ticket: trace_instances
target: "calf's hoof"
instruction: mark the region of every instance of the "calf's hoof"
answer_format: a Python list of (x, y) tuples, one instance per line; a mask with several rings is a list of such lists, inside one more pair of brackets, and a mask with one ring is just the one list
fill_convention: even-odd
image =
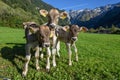
[(40, 58), (43, 59), (44, 57), (43, 53), (42, 55), (41, 53)]
[(76, 62), (78, 62), (78, 59), (76, 59)]
[(60, 57), (59, 53), (58, 55), (57, 55), (59, 59)]
[(46, 69), (46, 72), (50, 72), (50, 69)]
[(22, 77), (26, 77), (27, 74), (24, 70), (22, 73)]
[(69, 63), (69, 66), (72, 66), (72, 63)]
[(78, 63), (78, 56), (75, 57), (75, 58)]
[(40, 69), (40, 67), (36, 67), (36, 70), (39, 71)]
[(54, 62), (53, 67), (56, 67), (56, 63), (55, 64)]
[(49, 72), (50, 70), (50, 66), (46, 66), (46, 71)]

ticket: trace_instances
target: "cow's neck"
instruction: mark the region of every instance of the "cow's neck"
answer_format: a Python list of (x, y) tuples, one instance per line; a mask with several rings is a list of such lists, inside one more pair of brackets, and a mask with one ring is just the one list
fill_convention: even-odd
[(67, 42), (70, 43), (72, 42), (71, 37), (72, 39), (72, 33), (69, 29), (67, 32), (68, 34), (67, 38)]
[(52, 22), (51, 18), (50, 20), (49, 18), (47, 25), (48, 25), (49, 27)]

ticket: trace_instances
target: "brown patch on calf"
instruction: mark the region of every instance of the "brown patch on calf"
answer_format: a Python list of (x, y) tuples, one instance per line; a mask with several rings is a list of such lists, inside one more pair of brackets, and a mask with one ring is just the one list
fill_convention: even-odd
[[(43, 25), (39, 27), (38, 34), (38, 39), (40, 44), (49, 43), (50, 43), (49, 36), (50, 38), (50, 32), (51, 34), (49, 27), (44, 25)], [(41, 46), (42, 46), (42, 45), (41, 44)]]

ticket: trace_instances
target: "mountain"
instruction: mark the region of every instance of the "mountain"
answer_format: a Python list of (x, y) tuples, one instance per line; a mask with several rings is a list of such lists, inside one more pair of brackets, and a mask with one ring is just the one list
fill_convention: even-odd
[(100, 26), (107, 27), (111, 27), (113, 24), (119, 27), (120, 27), (120, 3), (115, 3), (117, 4), (109, 4), (105, 6), (98, 7), (94, 9), (90, 10), (92, 9), (77, 10), (70, 10), (69, 14), (71, 19), (70, 20), (72, 24), (78, 24), (80, 26), (85, 26), (89, 28), (98, 28)]
[(42, 9), (50, 10), (51, 8), (55, 8), (54, 7), (46, 3), (41, 0), (0, 0), (0, 25), (4, 26), (17, 27), (22, 27), (22, 23), (25, 21), (34, 21), (41, 24), (44, 22), (42, 21), (46, 21), (46, 19), (39, 15), (39, 10)]

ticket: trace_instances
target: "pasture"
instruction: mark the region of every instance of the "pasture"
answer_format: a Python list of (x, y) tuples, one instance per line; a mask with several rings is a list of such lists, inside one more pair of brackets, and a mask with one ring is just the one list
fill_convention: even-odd
[(35, 59), (34, 54), (31, 55), (33, 55), (29, 64), (29, 70), (27, 76), (24, 78), (22, 78), (21, 74), (25, 59), (25, 51), (24, 46), (25, 46), (24, 31), (23, 29), (16, 29), (4, 27), (0, 27), (0, 80), (1, 80), (4, 78), (8, 78), (12, 80), (120, 80), (120, 35), (100, 34), (81, 33), (79, 34), (79, 38), (76, 44), (78, 49), (79, 60), (77, 63), (75, 60), (75, 55), (73, 52), (72, 57), (73, 66), (68, 66), (68, 55), (64, 44), (62, 42), (61, 44), (61, 48), (60, 53), (61, 51), (61, 56), (60, 58), (56, 57), (57, 65), (57, 67), (53, 67), (52, 64), (52, 56), (51, 59), (51, 67), (50, 72), (46, 72), (45, 67), (46, 63), (46, 59), (44, 56), (44, 59), (40, 59), (40, 63), (39, 61), (40, 67), (40, 71), (37, 71), (35, 68)]

